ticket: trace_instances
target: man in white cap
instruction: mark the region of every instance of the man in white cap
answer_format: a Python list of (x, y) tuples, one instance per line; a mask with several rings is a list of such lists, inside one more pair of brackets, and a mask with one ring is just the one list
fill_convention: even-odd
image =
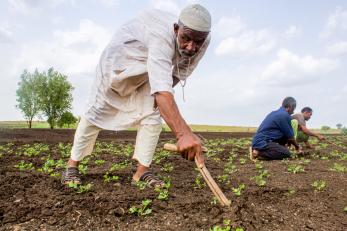
[(151, 10), (141, 14), (121, 27), (115, 34), (103, 52), (97, 67), (96, 76), (85, 114), (83, 115), (76, 131), (70, 159), (65, 170), (62, 175), (62, 184), (68, 184), (72, 182), (80, 185), (81, 181), (78, 169), (78, 164), (83, 158), (91, 153), (100, 130), (123, 130), (134, 126), (138, 128), (133, 159), (138, 160), (138, 166), (133, 178), (134, 182), (142, 181), (153, 187), (162, 185), (163, 181), (153, 174), (149, 170), (162, 127), (161, 120), (162, 117), (176, 136), (178, 149), (184, 158), (191, 160), (197, 157), (201, 166), (205, 163), (202, 154), (202, 142), (191, 130), (181, 115), (174, 99), (173, 87), (180, 81), (185, 82), (187, 77), (191, 74), (204, 54), (210, 41), (211, 17), (207, 9), (197, 3), (188, 6), (182, 10), (178, 18), (170, 13), (157, 10)]

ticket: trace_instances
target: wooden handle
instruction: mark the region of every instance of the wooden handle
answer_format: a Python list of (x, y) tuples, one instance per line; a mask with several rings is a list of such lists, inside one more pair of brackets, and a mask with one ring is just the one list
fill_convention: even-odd
[[(213, 193), (221, 204), (223, 206), (228, 206), (228, 208), (231, 204), (231, 201), (226, 198), (226, 197), (214, 180), (206, 167), (207, 166), (199, 167), (199, 164), (196, 157), (195, 159), (195, 163), (208, 186)], [(176, 152), (178, 150), (176, 145), (175, 144), (171, 144), (167, 143), (165, 144), (164, 145), (164, 149), (169, 151)], [(203, 147), (203, 151), (207, 152), (207, 148), (205, 147)]]

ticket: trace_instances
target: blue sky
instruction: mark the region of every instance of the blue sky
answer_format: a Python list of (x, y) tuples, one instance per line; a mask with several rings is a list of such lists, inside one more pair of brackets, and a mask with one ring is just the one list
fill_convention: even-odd
[(15, 108), (16, 102), (15, 93), (21, 72), (25, 69), (32, 70), (38, 67), (41, 71), (53, 66), (57, 70), (67, 75), (75, 88), (74, 95), (73, 112), (77, 115), (82, 113), (94, 75), (95, 66), (103, 49), (119, 26), (145, 9), (157, 8), (177, 14), (187, 4), (197, 2), (205, 6), (211, 13), (213, 22), (212, 41), (205, 56), (188, 81), (185, 90), (185, 103), (182, 99), (182, 90), (177, 86), (175, 97), (183, 115), (188, 123), (257, 126), (268, 112), (279, 107), (284, 96), (294, 96), (298, 102), (297, 111), (305, 106), (312, 106), (314, 113), (308, 127), (320, 127), (325, 124), (334, 127), (338, 122), (347, 126), (347, 78), (346, 74), (347, 36), (347, 1), (278, 0), (226, 1), (152, 0), (146, 1), (122, 0), (9, 0), (0, 2), (0, 120), (22, 120), (22, 114)]

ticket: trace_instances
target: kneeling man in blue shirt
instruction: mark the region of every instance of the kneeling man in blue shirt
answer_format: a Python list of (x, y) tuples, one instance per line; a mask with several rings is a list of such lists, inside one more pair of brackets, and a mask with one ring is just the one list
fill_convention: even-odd
[(258, 158), (271, 160), (288, 158), (292, 155), (289, 150), (285, 145), (287, 144), (289, 145), (293, 144), (298, 152), (301, 150), (294, 137), (294, 133), (293, 129), (291, 125), (291, 118), (290, 116), (294, 111), (296, 107), (296, 100), (292, 97), (287, 97), (283, 100), (282, 105), (279, 109), (268, 114), (259, 127), (254, 137), (253, 136), (252, 146), (250, 150), (250, 158), (253, 160)]

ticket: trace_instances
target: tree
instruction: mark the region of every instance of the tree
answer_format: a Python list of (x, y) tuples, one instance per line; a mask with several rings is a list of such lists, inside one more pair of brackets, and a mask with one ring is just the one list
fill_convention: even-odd
[(347, 135), (347, 128), (345, 127), (344, 126), (341, 130), (342, 134)]
[(336, 124), (337, 129), (341, 129), (343, 125), (341, 123), (337, 123), (339, 124)]
[(75, 124), (76, 123), (78, 119), (75, 117), (74, 116), (71, 112), (67, 112), (63, 113), (57, 122), (57, 125), (61, 128), (65, 125), (67, 125), (69, 128), (71, 124)]
[(322, 131), (326, 131), (330, 130), (330, 127), (328, 126), (322, 126), (321, 129)]
[(46, 74), (46, 72), (41, 73), (38, 77), (38, 92), (40, 108), (43, 114), (47, 117), (47, 121), (50, 125), (50, 128), (53, 129), (57, 123), (58, 119), (66, 112), (70, 110), (72, 105), (72, 92), (73, 88), (71, 84), (67, 80), (67, 76), (64, 75), (56, 71), (51, 67)]
[(21, 79), (17, 86), (19, 86), (16, 92), (18, 105), (17, 103), (16, 107), (20, 109), (24, 116), (27, 121), (28, 127), (32, 129), (32, 121), (34, 117), (38, 115), (40, 110), (39, 99), (38, 95), (37, 88), (38, 83), (36, 77), (38, 75), (38, 71), (36, 70), (33, 75), (26, 70), (24, 70), (21, 76)]

